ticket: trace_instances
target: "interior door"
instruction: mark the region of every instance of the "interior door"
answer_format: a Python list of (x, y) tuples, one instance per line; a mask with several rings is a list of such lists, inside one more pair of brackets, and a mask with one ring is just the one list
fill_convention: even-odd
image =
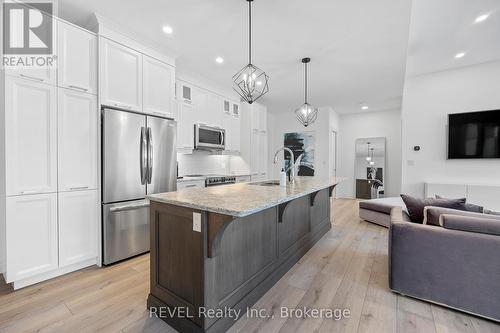
[(176, 184), (177, 178), (176, 171), (176, 127), (177, 125), (175, 121), (165, 119), (156, 117), (147, 117), (148, 135), (148, 170), (147, 193), (151, 194), (172, 191), (176, 190)]
[(110, 109), (104, 109), (103, 114), (103, 203), (109, 203), (144, 198), (146, 193), (145, 180), (144, 178), (145, 172), (147, 148), (146, 143), (146, 117), (138, 114), (122, 111)]

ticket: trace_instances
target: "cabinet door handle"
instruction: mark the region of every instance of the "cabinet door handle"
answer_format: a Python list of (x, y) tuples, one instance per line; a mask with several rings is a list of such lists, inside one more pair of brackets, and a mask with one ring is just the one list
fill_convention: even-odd
[(45, 81), (43, 80), (45, 79), (35, 77), (22, 74), (19, 74), (20, 77), (28, 79), (35, 80), (41, 82)]
[(77, 190), (84, 189), (88, 189), (88, 186), (78, 186), (76, 187), (70, 187), (70, 190)]
[(185, 185), (185, 188), (195, 187), (198, 185), (192, 184), (190, 185)]
[(41, 191), (31, 190), (33, 191), (20, 191), (19, 193), (22, 195), (35, 194), (40, 193), (44, 193)]
[(119, 206), (114, 207), (110, 208), (110, 212), (114, 212), (130, 210), (143, 208), (148, 207), (149, 207), (149, 203), (146, 203), (142, 204), (134, 204)]
[(88, 89), (81, 87), (73, 85), (69, 85), (69, 87), (75, 89), (87, 92), (88, 90)]
[(131, 106), (123, 105), (122, 105), (118, 103), (114, 103), (114, 106), (126, 109), (132, 110), (132, 107)]

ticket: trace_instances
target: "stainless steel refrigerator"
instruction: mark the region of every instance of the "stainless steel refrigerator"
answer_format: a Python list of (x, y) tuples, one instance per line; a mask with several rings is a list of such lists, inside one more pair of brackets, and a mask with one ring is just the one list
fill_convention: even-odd
[(172, 191), (176, 190), (177, 173), (176, 168), (176, 122), (169, 119), (137, 113), (107, 108), (103, 108), (102, 113), (102, 183), (103, 263), (106, 265), (149, 251), (149, 202), (145, 197), (149, 194)]

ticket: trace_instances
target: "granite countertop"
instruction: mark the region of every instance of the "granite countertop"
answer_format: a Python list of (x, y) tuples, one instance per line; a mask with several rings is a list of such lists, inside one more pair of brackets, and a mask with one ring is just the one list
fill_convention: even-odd
[(161, 193), (147, 196), (152, 201), (181, 206), (195, 209), (208, 211), (238, 217), (243, 217), (300, 197), (307, 195), (316, 191), (324, 189), (337, 184), (346, 179), (344, 178), (336, 178), (296, 177), (294, 184), (289, 184), (285, 187), (275, 186), (260, 186), (253, 183), (243, 183), (203, 188), (189, 188), (174, 192)]

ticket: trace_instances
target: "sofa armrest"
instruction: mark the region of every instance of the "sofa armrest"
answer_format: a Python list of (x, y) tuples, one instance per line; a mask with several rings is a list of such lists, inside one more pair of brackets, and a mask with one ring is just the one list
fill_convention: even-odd
[(447, 208), (431, 206), (426, 206), (424, 209), (424, 219), (423, 224), (439, 226), (440, 224), (439, 220), (440, 216), (444, 214), (462, 216), (474, 218), (483, 218), (487, 219), (500, 220), (500, 216), (496, 215), (485, 214), (473, 212), (459, 210)]
[(428, 300), (498, 320), (500, 320), (500, 299), (497, 294), (500, 289), (500, 255), (500, 237), (495, 235), (447, 229), (442, 227), (402, 222), (395, 222), (390, 225), (389, 234), (389, 285), (390, 289), (402, 294)]
[(464, 231), (478, 233), (496, 235), (500, 235), (500, 219), (495, 219), (480, 217), (463, 216), (447, 214), (444, 214), (439, 217), (439, 223), (443, 228), (447, 229)]

